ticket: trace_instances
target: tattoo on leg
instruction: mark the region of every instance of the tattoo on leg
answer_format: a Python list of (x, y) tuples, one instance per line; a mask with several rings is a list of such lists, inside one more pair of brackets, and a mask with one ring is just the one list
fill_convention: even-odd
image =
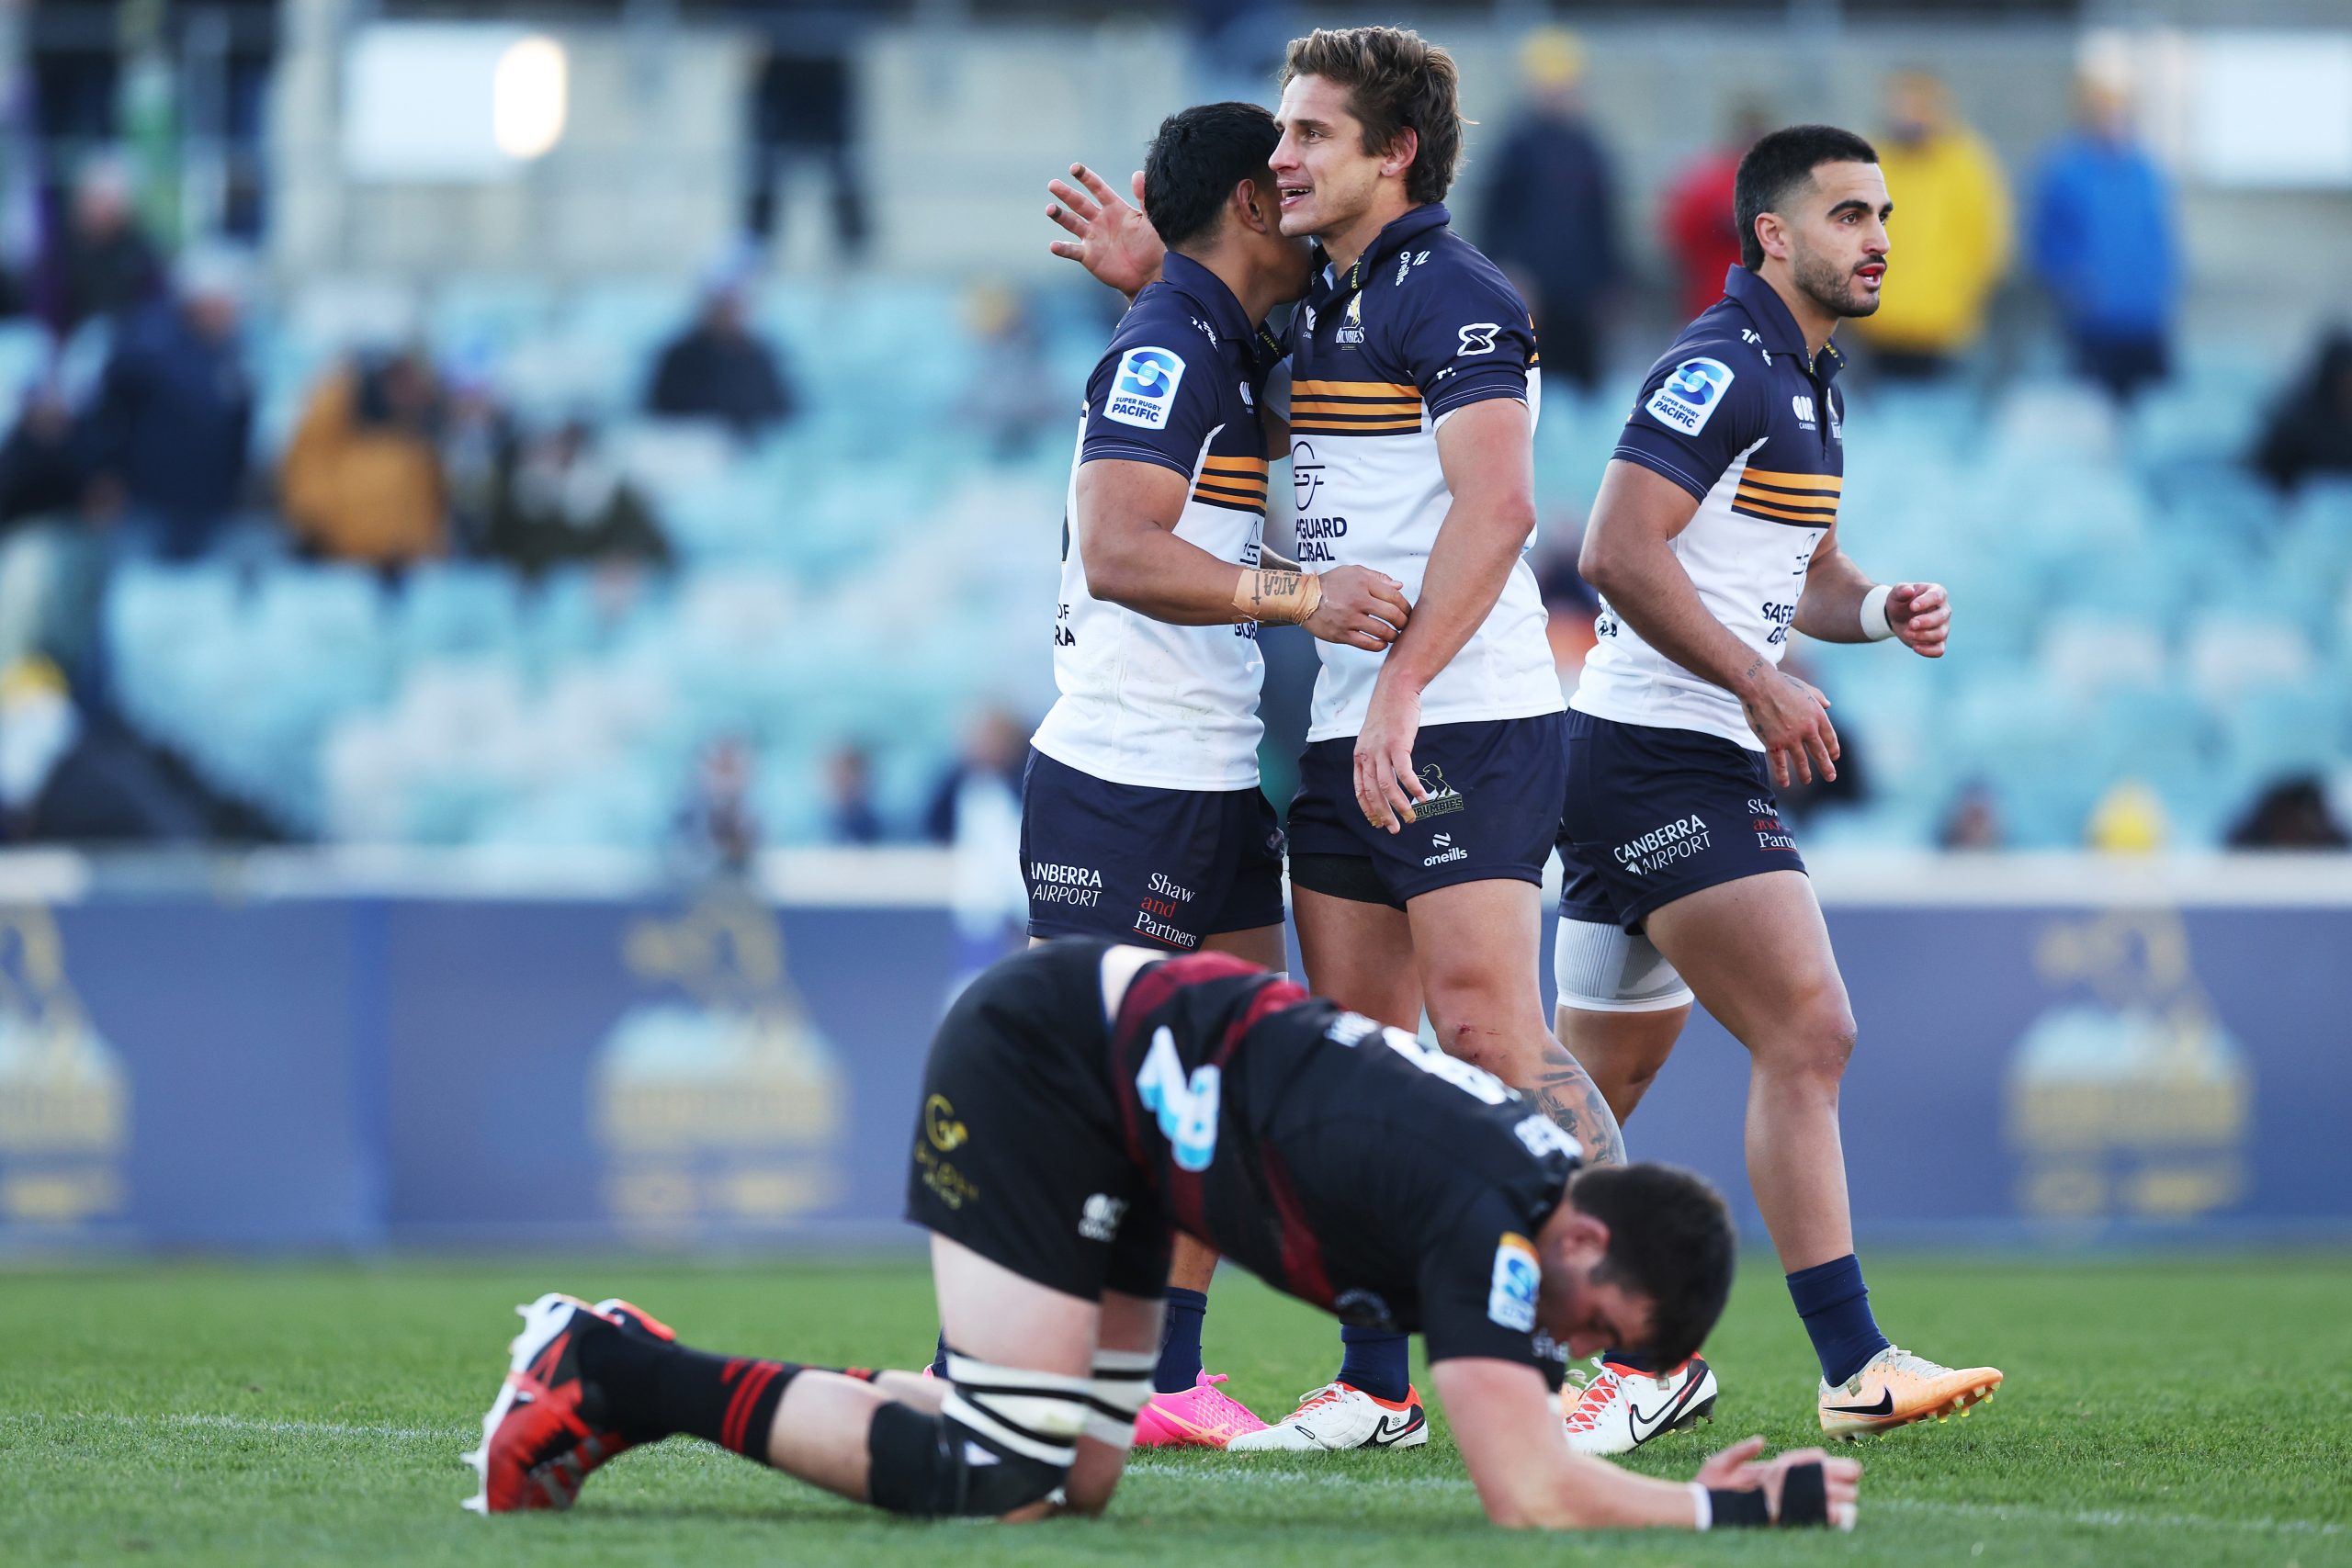
[(1628, 1162), (1622, 1133), (1616, 1118), (1591, 1077), (1566, 1048), (1555, 1043), (1546, 1047), (1543, 1066), (1531, 1089), (1536, 1103), (1550, 1119), (1579, 1141), (1590, 1165), (1621, 1165)]

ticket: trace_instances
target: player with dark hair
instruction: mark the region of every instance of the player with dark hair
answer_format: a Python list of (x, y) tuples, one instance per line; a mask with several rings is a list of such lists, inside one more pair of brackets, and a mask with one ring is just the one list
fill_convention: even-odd
[(1761, 1461), (1759, 1438), (1715, 1454), (1688, 1484), (1644, 1478), (1567, 1450), (1551, 1398), (1552, 1338), (1580, 1353), (1612, 1341), (1687, 1356), (1715, 1323), (1731, 1284), (1735, 1241), (1722, 1201), (1695, 1176), (1657, 1166), (1581, 1168), (1581, 1149), (1547, 1117), (1489, 1074), (1238, 960), (1071, 939), (1006, 958), (965, 990), (937, 1032), (912, 1137), (909, 1216), (931, 1230), (934, 1279), (951, 1351), (952, 1382), (701, 1353), (634, 1306), (548, 1294), (528, 1307), (478, 1454), (481, 1512), (570, 1506), (594, 1470), (627, 1448), (685, 1433), (899, 1515), (1032, 1519), (1057, 1508), (1097, 1514), (1111, 1501), (1148, 1386), (1172, 1235), (1193, 1235), (1290, 1294), (1352, 1321), (1425, 1334), (1436, 1386), (1488, 1517), (1505, 1526), (1562, 1528), (1854, 1523), (1860, 1466), (1808, 1450)]
[[(1053, 654), (1059, 697), (1035, 733), (1024, 774), (1021, 852), (1028, 885), (1032, 940), (1094, 934), (1180, 951), (1223, 950), (1274, 970), (1284, 964), (1282, 829), (1259, 784), (1260, 621), (1300, 623), (1314, 636), (1366, 650), (1385, 648), (1408, 618), (1400, 583), (1362, 565), (1306, 572), (1261, 558), (1269, 467), (1259, 402), (1280, 351), (1264, 325), (1270, 310), (1305, 292), (1308, 249), (1281, 232), (1268, 160), (1278, 140), (1272, 115), (1259, 106), (1227, 102), (1187, 108), (1164, 120), (1148, 150), (1141, 187), (1147, 215), (1170, 251), (1159, 280), (1138, 293), (1090, 379), (1070, 485)], [(1216, 1258), (1187, 1238), (1173, 1259), (1170, 1324), (1144, 1439), (1213, 1446), (1264, 1425), (1202, 1371), (1200, 1332)]]
[[(1992, 1367), (1951, 1370), (1893, 1347), (1873, 1321), (1853, 1243), (1838, 1122), (1838, 1088), (1856, 1029), (1816, 900), (1774, 788), (1835, 774), (1839, 745), (1822, 694), (1778, 668), (1791, 629), (1831, 642), (1896, 639), (1926, 658), (1943, 654), (1951, 615), (1944, 589), (1929, 582), (1875, 585), (1838, 546), (1844, 401), (1831, 335), (1839, 321), (1872, 312), (1888, 266), (1890, 200), (1871, 145), (1837, 128), (1801, 125), (1767, 134), (1743, 158), (1735, 182), (1743, 264), (1728, 272), (1724, 298), (1691, 322), (1650, 371), (1595, 500), (1578, 568), (1605, 601), (1568, 723), (1569, 777), (1558, 845), (1566, 873), (1556, 937), (1559, 1038), (1591, 1072), (1621, 1120), (1629, 1117), (1675, 1045), (1695, 995), (1752, 1053), (1747, 1135), (1750, 1182), (1821, 1367), (1816, 1405), (1824, 1431), (1849, 1436), (1966, 1411), (2002, 1381)], [(1713, 1405), (1716, 1381), (1704, 1360), (1660, 1361), (1612, 1348), (1568, 1416), (1569, 1442), (1587, 1453), (1623, 1452)]]
[[(1600, 1163), (1623, 1158), (1621, 1137), (1601, 1095), (1545, 1025), (1539, 989), (1541, 887), (1564, 786), (1561, 699), (1539, 592), (1524, 556), (1534, 528), (1532, 437), (1541, 388), (1528, 310), (1498, 267), (1452, 231), (1442, 198), (1458, 165), (1463, 124), (1452, 57), (1410, 31), (1375, 27), (1315, 32), (1289, 45), (1273, 160), (1283, 231), (1318, 242), (1317, 282), (1293, 322), (1287, 411), (1300, 558), (1366, 564), (1405, 582), (1413, 617), (1386, 651), (1326, 642), (1289, 831), (1293, 903), (1306, 976), (1317, 992), (1403, 1028), (1428, 1015), (1443, 1048), (1521, 1088)], [(1402, 1335), (1351, 1325), (1339, 1373), (1281, 1422), (1227, 1445), (1238, 1450), (1410, 1446), (1428, 1440)], [(1098, 180), (1080, 175), (1092, 199), (1058, 186), (1076, 243), (1056, 246), (1116, 287), (1132, 288), (1157, 262), (1129, 208)]]

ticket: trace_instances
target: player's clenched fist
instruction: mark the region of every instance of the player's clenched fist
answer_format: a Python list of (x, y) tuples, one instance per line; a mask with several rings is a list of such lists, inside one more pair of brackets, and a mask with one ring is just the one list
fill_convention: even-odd
[(1376, 651), (1386, 649), (1405, 626), (1410, 613), (1401, 582), (1379, 571), (1362, 566), (1346, 564), (1319, 574), (1322, 594), (1317, 609), (1303, 623), (1310, 633), (1320, 639)]
[(1889, 592), (1884, 608), (1888, 624), (1897, 639), (1925, 658), (1941, 658), (1950, 634), (1951, 610), (1948, 593), (1941, 584), (1920, 582), (1895, 584)]

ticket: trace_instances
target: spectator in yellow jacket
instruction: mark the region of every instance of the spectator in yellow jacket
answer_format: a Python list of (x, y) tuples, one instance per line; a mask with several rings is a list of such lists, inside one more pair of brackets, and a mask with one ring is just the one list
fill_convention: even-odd
[(1908, 71), (1891, 77), (1888, 91), (1889, 132), (1878, 142), (1881, 167), (1894, 210), (1890, 225), (1894, 249), (1878, 311), (1853, 323), (1875, 351), (1871, 362), (1888, 376), (1921, 380), (1944, 376), (1982, 334), (1987, 301), (2007, 268), (2011, 245), (2011, 204), (2004, 175), (1986, 143), (1955, 114), (1944, 83), (1925, 72)]
[(314, 394), (286, 450), (280, 474), (281, 502), (289, 529), (305, 551), (328, 558), (356, 561), (392, 570), (447, 551), (447, 488), (435, 440), (441, 397), (433, 369), (418, 355), (401, 354), (386, 358), (364, 357), (335, 371)]

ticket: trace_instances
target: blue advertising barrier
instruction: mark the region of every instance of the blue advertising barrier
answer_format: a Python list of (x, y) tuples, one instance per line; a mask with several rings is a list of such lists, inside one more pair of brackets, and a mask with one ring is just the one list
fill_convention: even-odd
[[(900, 1235), (897, 1218), (923, 1052), (960, 964), (950, 916), (928, 899), (759, 899), (741, 891), (646, 889), (566, 897), (312, 889), (294, 896), (104, 892), (0, 904), (0, 1252), (62, 1247), (363, 1248), (386, 1243), (780, 1244)], [(2352, 894), (2274, 902), (2100, 896), (2044, 876), (2026, 894), (1971, 901), (1825, 897), (1861, 1033), (1841, 1113), (1857, 1225), (1867, 1235), (1984, 1238), (2352, 1235), (2352, 1059), (2341, 1038), (2352, 998)], [(1756, 1230), (1741, 1153), (1745, 1053), (1702, 1012), (1627, 1132), (1634, 1155), (1692, 1166), (1715, 1179)]]

